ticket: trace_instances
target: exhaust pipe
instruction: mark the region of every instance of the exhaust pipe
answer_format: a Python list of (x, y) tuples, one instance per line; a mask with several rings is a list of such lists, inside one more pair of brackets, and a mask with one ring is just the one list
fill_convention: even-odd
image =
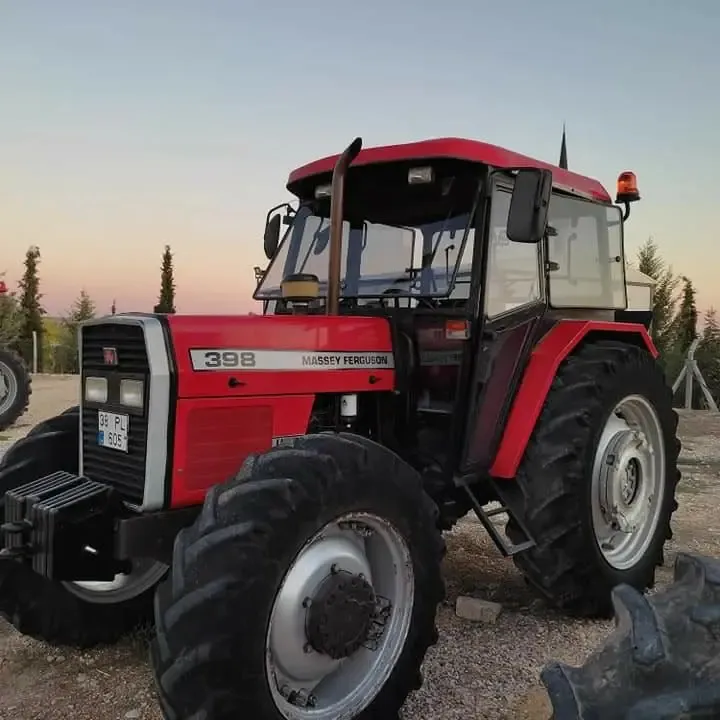
[(348, 169), (359, 153), (362, 147), (362, 139), (358, 136), (339, 156), (333, 171), (331, 189), (329, 259), (326, 315), (337, 315), (339, 311), (340, 278), (341, 268), (342, 233), (345, 177)]

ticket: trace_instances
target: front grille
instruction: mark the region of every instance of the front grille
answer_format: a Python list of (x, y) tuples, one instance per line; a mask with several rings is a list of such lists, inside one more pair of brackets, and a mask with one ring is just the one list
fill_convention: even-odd
[[(111, 370), (118, 373), (135, 373), (148, 375), (149, 371), (149, 364), (142, 326), (117, 323), (85, 326), (82, 330), (82, 360), (83, 372), (89, 369), (98, 370)], [(103, 348), (114, 348), (117, 352), (118, 365), (110, 368), (104, 363)]]
[[(144, 494), (148, 425), (147, 411), (131, 413), (127, 409), (108, 404), (108, 406), (84, 406), (82, 427), (83, 461), (83, 473), (91, 479), (115, 487), (123, 499), (135, 505), (142, 505)], [(82, 369), (83, 377), (95, 371), (109, 377), (142, 376), (145, 382), (145, 398), (149, 397), (150, 388), (149, 363), (142, 326), (117, 323), (85, 326), (82, 330)], [(98, 409), (129, 414), (128, 443), (128, 453), (97, 445), (98, 422)], [(105, 365), (103, 348), (115, 348), (117, 356), (117, 366)], [(116, 387), (120, 383), (108, 383)]]

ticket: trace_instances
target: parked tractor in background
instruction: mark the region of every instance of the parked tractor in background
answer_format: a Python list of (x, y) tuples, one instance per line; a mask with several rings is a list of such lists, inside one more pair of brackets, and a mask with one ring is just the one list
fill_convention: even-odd
[(26, 365), (18, 353), (6, 346), (3, 330), (3, 322), (11, 311), (10, 304), (12, 300), (8, 294), (7, 286), (4, 281), (0, 279), (0, 431), (5, 430), (19, 419), (27, 409), (31, 392), (31, 377)]
[[(117, 315), (84, 323), (81, 332), (81, 405), (39, 426), (9, 451), (0, 466), (0, 492), (5, 492), (4, 562), (0, 562), (0, 610), (21, 632), (53, 642), (85, 646), (115, 639), (153, 613), (157, 630), (151, 657), (166, 718), (326, 720), (394, 717), (410, 692), (420, 687), (422, 658), (437, 638), (435, 611), (444, 596), (442, 531), (473, 510), (496, 543), (547, 601), (572, 615), (607, 616), (613, 587), (623, 582), (641, 592), (652, 585), (670, 530), (678, 473), (677, 417), (648, 332), (649, 313), (627, 314), (623, 227), (638, 193), (633, 173), (620, 175), (615, 206), (600, 182), (482, 142), (449, 138), (363, 150), (357, 138), (343, 153), (313, 162), (290, 173), (288, 185), (299, 206), (279, 206), (268, 218), (264, 237), (269, 268), (260, 271), (254, 297), (264, 303), (264, 316)], [(509, 518), (503, 534), (492, 519), (502, 511)]]

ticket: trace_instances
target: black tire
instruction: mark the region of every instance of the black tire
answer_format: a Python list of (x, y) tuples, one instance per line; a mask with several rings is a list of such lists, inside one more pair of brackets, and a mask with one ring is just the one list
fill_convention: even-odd
[(6, 348), (0, 348), (0, 375), (9, 372), (14, 377), (16, 388), (13, 397), (8, 399), (7, 407), (0, 397), (0, 431), (5, 430), (16, 422), (27, 410), (32, 390), (31, 385), (31, 376), (22, 358), (15, 352)]
[(620, 720), (696, 720), (720, 717), (720, 635), (716, 632), (720, 618), (720, 561), (680, 553), (675, 560), (675, 583), (662, 592), (646, 597), (627, 585), (618, 586), (612, 593), (617, 628), (602, 646), (590, 656), (583, 666), (576, 668), (557, 663), (548, 666), (540, 673), (554, 708), (554, 720), (589, 720), (593, 718), (616, 718)]
[[(676, 436), (678, 418), (672, 406), (672, 393), (658, 364), (646, 350), (617, 341), (599, 341), (585, 345), (562, 364), (555, 378), (517, 474), (517, 482), (524, 496), (524, 521), (537, 543), (535, 547), (514, 557), (515, 562), (528, 581), (549, 603), (571, 615), (591, 617), (606, 617), (612, 614), (611, 590), (623, 582), (641, 591), (653, 586), (656, 566), (662, 565), (664, 542), (671, 537), (670, 520), (677, 505), (675, 494), (680, 475), (677, 466), (680, 443)], [(652, 540), (642, 558), (628, 570), (616, 570), (605, 560), (594, 536), (590, 502), (593, 461), (605, 423), (618, 402), (629, 395), (641, 395), (654, 407), (659, 419), (664, 439), (666, 476), (659, 520)], [(514, 522), (508, 522), (506, 533), (513, 542), (520, 542), (525, 538)]]
[[(23, 634), (52, 644), (86, 648), (99, 644), (113, 643), (133, 629), (152, 622), (153, 588), (131, 600), (115, 604), (100, 604), (88, 602), (69, 591), (62, 583), (52, 581), (33, 572), (28, 566), (12, 561), (0, 561), (0, 614)], [(0, 518), (4, 516), (4, 496), (7, 491), (58, 470), (78, 473), (79, 421), (79, 407), (73, 407), (33, 428), (27, 436), (13, 445), (0, 461)]]
[(203, 509), (194, 525), (181, 531), (176, 540), (171, 578), (158, 588), (155, 605), (157, 636), (150, 654), (166, 719), (179, 720), (192, 717), (213, 720), (247, 717), (256, 720), (278, 720), (282, 717), (271, 696), (265, 664), (265, 637), (275, 596), (285, 573), (304, 544), (320, 529), (344, 513), (365, 510), (387, 518), (404, 537), (411, 552), (415, 575), (415, 597), (411, 627), (397, 664), (370, 706), (355, 717), (394, 719), (409, 693), (422, 685), (420, 670), (427, 648), (436, 642), (435, 613), (445, 593), (440, 568), (445, 546), (437, 526), (437, 507), (423, 491), (418, 473), (386, 448), (352, 435), (317, 434), (298, 439), (292, 448), (276, 448), (246, 461), (236, 478), (208, 493)]

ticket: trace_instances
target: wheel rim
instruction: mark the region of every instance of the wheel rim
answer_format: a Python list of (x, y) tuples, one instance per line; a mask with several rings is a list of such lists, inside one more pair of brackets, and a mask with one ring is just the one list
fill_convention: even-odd
[(8, 410), (14, 402), (18, 391), (18, 384), (17, 379), (9, 366), (0, 360), (0, 415)]
[(131, 573), (119, 574), (111, 581), (84, 581), (64, 582), (65, 586), (70, 592), (83, 600), (95, 604), (117, 604), (134, 598), (155, 586), (164, 576), (167, 572), (168, 566), (153, 560), (137, 560), (132, 563)]
[[(414, 570), (407, 543), (388, 521), (367, 513), (351, 513), (328, 524), (305, 545), (286, 574), (273, 604), (266, 641), (266, 672), (274, 703), (283, 717), (294, 720), (332, 720), (355, 717), (374, 700), (395, 667), (408, 635), (414, 602)], [(359, 621), (366, 620), (364, 600), (369, 592), (373, 594), (371, 626), (368, 637), (357, 631)], [(352, 616), (340, 626), (336, 621)]]
[(595, 537), (605, 560), (616, 570), (628, 570), (642, 560), (654, 538), (662, 508), (665, 485), (665, 451), (662, 427), (656, 411), (648, 400), (638, 395), (631, 395), (619, 402), (610, 415), (603, 430), (594, 460), (592, 487), (592, 515)]

